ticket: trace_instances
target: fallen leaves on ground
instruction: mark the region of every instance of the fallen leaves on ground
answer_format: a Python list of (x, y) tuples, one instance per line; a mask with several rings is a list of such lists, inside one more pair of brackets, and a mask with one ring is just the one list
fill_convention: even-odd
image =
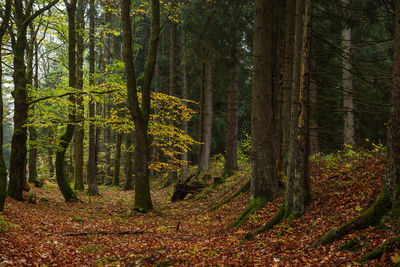
[[(283, 196), (270, 203), (250, 217), (248, 222), (238, 229), (227, 231), (226, 227), (240, 213), (247, 203), (249, 196), (244, 194), (213, 212), (208, 212), (209, 208), (233, 194), (248, 177), (247, 171), (241, 171), (238, 175), (205, 196), (174, 203), (168, 202), (172, 193), (172, 188), (161, 189), (154, 185), (152, 194), (154, 205), (158, 211), (145, 214), (139, 213), (131, 213), (133, 191), (121, 191), (115, 188), (101, 186), (101, 196), (91, 198), (81, 192), (80, 198), (84, 202), (72, 203), (64, 203), (56, 185), (48, 183), (41, 189), (33, 189), (36, 197), (36, 204), (18, 202), (8, 199), (2, 218), (9, 223), (0, 233), (0, 263), (13, 266), (39, 266), (43, 265), (52, 266), (119, 266), (174, 266), (190, 265), (213, 266), (229, 265), (244, 266), (249, 265), (272, 266), (355, 266), (362, 255), (381, 244), (384, 239), (389, 240), (399, 234), (398, 225), (387, 224), (380, 228), (369, 228), (349, 235), (331, 244), (314, 249), (310, 245), (326, 231), (355, 217), (372, 204), (380, 191), (384, 175), (384, 160), (373, 158), (334, 169), (315, 163), (311, 168), (313, 200), (304, 215), (292, 225), (281, 224), (249, 241), (243, 241), (247, 232), (252, 232), (270, 220), (283, 201)], [(360, 242), (359, 250), (355, 251), (340, 251), (339, 246), (356, 237)], [(393, 256), (396, 260), (399, 255), (394, 252), (385, 254), (382, 259), (372, 261), (371, 265), (391, 265)], [(139, 232), (135, 234), (90, 234), (82, 236), (63, 236), (68, 233), (89, 232), (127, 232)]]

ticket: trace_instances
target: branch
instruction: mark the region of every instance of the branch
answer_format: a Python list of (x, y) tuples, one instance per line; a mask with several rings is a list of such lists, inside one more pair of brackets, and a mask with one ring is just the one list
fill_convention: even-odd
[(106, 232), (102, 231), (96, 232), (88, 232), (72, 233), (68, 233), (61, 235), (64, 236), (80, 236), (97, 235), (126, 235), (141, 234), (145, 232), (145, 230), (141, 231), (128, 231), (110, 232)]
[(95, 92), (97, 91), (87, 92), (70, 92), (59, 95), (51, 96), (46, 96), (41, 98), (35, 99), (29, 102), (28, 101), (28, 105), (31, 105), (44, 100), (55, 98), (61, 98), (66, 96), (75, 95), (86, 95), (90, 93), (92, 93), (98, 95), (106, 94), (111, 92), (117, 91), (115, 90), (110, 90), (112, 91), (107, 91), (105, 92), (101, 91)]
[(59, 2), (59, 0), (55, 0), (50, 3), (42, 8), (36, 11), (35, 12), (35, 13), (30, 16), (23, 22), (23, 26), (26, 27), (30, 24), (31, 20), (32, 21), (38, 16), (42, 13), (46, 11), (52, 7)]

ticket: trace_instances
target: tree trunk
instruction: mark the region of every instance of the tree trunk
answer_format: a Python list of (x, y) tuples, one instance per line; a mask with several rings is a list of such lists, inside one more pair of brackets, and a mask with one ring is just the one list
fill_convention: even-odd
[(145, 212), (149, 210), (153, 209), (150, 192), (149, 173), (148, 165), (149, 161), (148, 125), (150, 112), (150, 92), (151, 81), (153, 77), (160, 31), (160, 5), (159, 0), (152, 0), (152, 15), (149, 50), (143, 77), (141, 84), (142, 98), (142, 104), (140, 107), (136, 88), (137, 84), (135, 74), (133, 51), (132, 33), (130, 13), (131, 0), (121, 0), (121, 9), (123, 36), (123, 57), (125, 64), (127, 83), (128, 106), (134, 120), (136, 132), (135, 163), (135, 176), (136, 180), (135, 187), (135, 200), (134, 209)]
[[(84, 153), (84, 126), (84, 113), (83, 96), (79, 94), (76, 98), (76, 119), (78, 123), (75, 125), (74, 142), (74, 166), (75, 190), (84, 190), (83, 177)], [(83, 38), (84, 30), (84, 20), (85, 4), (84, 0), (78, 0), (77, 25), (78, 23), (77, 40), (77, 51), (76, 55), (77, 59), (77, 90), (82, 92), (83, 88), (83, 62), (84, 42)]]
[[(29, 27), (30, 29), (30, 39), (29, 44), (27, 48), (27, 80), (29, 84), (32, 89), (37, 90), (38, 83), (37, 79), (38, 71), (38, 55), (36, 37), (36, 33), (34, 30), (32, 22)], [(37, 136), (36, 129), (32, 126), (28, 126), (29, 136), (29, 147), (28, 164), (29, 182), (34, 183), (35, 187), (40, 187), (41, 185), (37, 179), (37, 165), (36, 167), (37, 159), (37, 150), (36, 146)], [(34, 77), (33, 62), (35, 56), (36, 62), (35, 75), (36, 79), (34, 81)], [(35, 109), (32, 105), (31, 109)]]
[(312, 116), (312, 112), (315, 107), (317, 103), (317, 93), (316, 82), (310, 77), (311, 81), (310, 82), (310, 123), (309, 128), (310, 134), (309, 132), (310, 144), (310, 155), (314, 155), (318, 153), (319, 151), (319, 144), (318, 137), (319, 139), (318, 123), (316, 118)]
[(229, 71), (229, 75), (230, 79), (228, 87), (228, 116), (227, 125), (226, 148), (225, 163), (224, 170), (229, 174), (238, 168), (237, 157), (238, 129), (238, 101), (239, 79), (239, 71), (238, 44), (237, 46), (238, 38), (238, 30), (236, 26), (238, 18), (238, 7), (236, 2), (231, 5), (230, 12), (230, 39), (229, 50), (230, 48), (229, 63), (230, 68)]
[[(177, 73), (176, 69), (177, 55), (176, 46), (177, 46), (176, 42), (177, 36), (176, 32), (177, 30), (177, 26), (174, 22), (170, 22), (170, 41), (169, 74), (169, 95), (174, 96), (178, 95), (177, 94)], [(177, 179), (177, 174), (176, 170), (168, 170), (168, 173), (167, 184), (170, 184)], [(168, 123), (174, 126), (177, 126), (172, 119)], [(174, 141), (175, 140), (170, 140), (172, 145)], [(171, 144), (170, 150), (174, 149)], [(170, 161), (170, 159), (166, 160)]]
[(55, 169), (53, 159), (53, 152), (51, 148), (48, 149), (47, 162), (49, 170), (49, 177), (52, 178), (53, 178), (55, 171)]
[(27, 121), (28, 111), (27, 84), (25, 58), (25, 50), (27, 46), (27, 41), (26, 37), (27, 33), (27, 27), (23, 23), (26, 18), (23, 7), (22, 0), (14, 1), (15, 19), (15, 24), (17, 32), (17, 39), (13, 48), (14, 56), (14, 71), (13, 75), (14, 81), (14, 90), (12, 93), (14, 100), (14, 129), (11, 144), (10, 169), (10, 177), (8, 193), (11, 198), (21, 201), (23, 200), (23, 193), (26, 171), (26, 158), (27, 150), (26, 146), (27, 136), (27, 130), (24, 125)]
[[(343, 75), (342, 79), (343, 95), (343, 106), (345, 111), (344, 120), (344, 144), (349, 146), (354, 147), (355, 143), (354, 136), (354, 114), (353, 91), (353, 87), (351, 69), (352, 69), (351, 60), (351, 27), (346, 21), (342, 30), (342, 59)], [(344, 17), (347, 19), (349, 18), (348, 10), (347, 6), (348, 6), (351, 0), (342, 0)]]
[(2, 40), (7, 28), (11, 13), (11, 1), (7, 1), (6, 4), (2, 19), (3, 20), (0, 26), (0, 211), (1, 213), (4, 209), (6, 196), (7, 192), (6, 193), (7, 187), (7, 170), (4, 159), (3, 152), (3, 110), (2, 87), (2, 44)]
[(126, 182), (124, 186), (124, 190), (132, 190), (133, 188), (133, 168), (132, 164), (133, 156), (133, 146), (132, 148), (133, 134), (129, 132), (126, 136), (125, 151), (125, 156), (124, 154), (125, 162), (125, 170)]
[(123, 135), (122, 133), (117, 133), (117, 137), (115, 149), (114, 167), (113, 180), (113, 186), (119, 186), (120, 184), (120, 170), (121, 152), (121, 147), (122, 143)]
[(289, 137), (290, 129), (290, 122), (291, 118), (290, 114), (291, 106), (291, 94), (293, 66), (294, 40), (294, 34), (296, 7), (296, 0), (287, 0), (286, 5), (286, 14), (285, 37), (285, 59), (283, 71), (282, 99), (281, 116), (282, 141), (281, 144), (281, 153), (283, 158), (282, 167), (282, 171), (286, 170), (288, 158)]
[(212, 68), (213, 68), (212, 59), (207, 59), (205, 65), (205, 76), (204, 93), (203, 97), (204, 105), (202, 125), (202, 137), (201, 152), (199, 160), (199, 172), (201, 172), (209, 169), (210, 157), (211, 152), (212, 130), (212, 120), (213, 102), (212, 93), (213, 89)]
[[(182, 89), (182, 96), (183, 100), (188, 98), (187, 85), (187, 81), (186, 60), (185, 38), (185, 32), (181, 31), (181, 66), (180, 64), (181, 69)], [(182, 160), (183, 162), (181, 170), (180, 179), (180, 183), (184, 183), (187, 180), (188, 176), (188, 152), (184, 151), (182, 155)], [(185, 135), (189, 134), (188, 133), (188, 121), (185, 119), (183, 119), (182, 123), (182, 127)], [(186, 102), (185, 105), (187, 105)]]
[[(96, 138), (96, 126), (94, 125), (95, 115), (95, 102), (92, 96), (89, 103), (89, 117), (91, 121), (89, 128), (89, 151), (88, 174), (88, 195), (99, 195), (97, 184), (98, 177), (97, 159), (98, 155)], [(94, 0), (90, 0), (89, 15), (90, 22), (89, 31), (89, 85), (94, 87), (95, 61), (95, 53), (94, 26), (95, 28), (94, 19), (94, 15), (95, 9), (94, 4)]]
[[(56, 154), (56, 179), (59, 187), (63, 195), (66, 202), (75, 201), (77, 200), (77, 198), (69, 183), (65, 173), (65, 154), (68, 147), (73, 137), (74, 131), (75, 111), (73, 107), (69, 107), (69, 121), (64, 133), (60, 138), (59, 148)], [(75, 55), (76, 37), (75, 24), (76, 4), (76, 0), (72, 0), (70, 4), (66, 2), (66, 6), (68, 15), (68, 27), (69, 31), (68, 52), (69, 83), (69, 87), (76, 88), (76, 68)], [(70, 103), (75, 103), (75, 97), (72, 94), (69, 98)]]
[(272, 0), (265, 1), (261, 0), (255, 0), (254, 23), (254, 39), (253, 43), (254, 63), (253, 77), (252, 98), (252, 120), (251, 131), (252, 135), (251, 180), (251, 200), (262, 199), (268, 201), (272, 200), (276, 197), (278, 188), (278, 183), (275, 171), (275, 166), (276, 160), (274, 156), (274, 144), (270, 141), (274, 139), (273, 93), (272, 82), (272, 38), (273, 34), (272, 29), (272, 11), (273, 9)]

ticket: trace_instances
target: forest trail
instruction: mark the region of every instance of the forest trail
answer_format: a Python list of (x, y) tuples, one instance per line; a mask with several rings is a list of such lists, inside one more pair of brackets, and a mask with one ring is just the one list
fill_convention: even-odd
[[(245, 194), (212, 212), (207, 211), (212, 207), (235, 192), (247, 180), (246, 170), (240, 172), (207, 195), (199, 195), (191, 199), (176, 203), (169, 202), (173, 187), (163, 189), (158, 185), (153, 185), (152, 196), (157, 212), (129, 214), (133, 200), (133, 191), (121, 191), (116, 188), (100, 186), (101, 196), (88, 198), (84, 193), (79, 195), (82, 202), (65, 204), (55, 184), (48, 183), (41, 189), (31, 188), (30, 197), (36, 196), (36, 204), (26, 202), (22, 203), (9, 199), (0, 221), (0, 263), (12, 266), (30, 265), (65, 266), (115, 266), (129, 264), (128, 266), (167, 266), (198, 265), (213, 266), (230, 265), (293, 266), (322, 265), (353, 266), (362, 255), (379, 245), (384, 239), (389, 240), (399, 234), (399, 227), (387, 224), (383, 229), (371, 228), (355, 233), (329, 245), (317, 249), (311, 248), (311, 244), (329, 228), (339, 225), (360, 214), (365, 208), (369, 207), (379, 193), (384, 175), (384, 159), (371, 158), (362, 161), (330, 166), (324, 163), (313, 163), (311, 170), (313, 193), (313, 201), (304, 215), (291, 226), (283, 224), (248, 241), (243, 241), (245, 234), (249, 231), (253, 231), (270, 220), (282, 202), (283, 196), (268, 204), (254, 215), (241, 228), (227, 231), (226, 227), (241, 211), (247, 203), (249, 195)], [(100, 232), (138, 231), (140, 233), (119, 235), (118, 234), (77, 236), (62, 236), (67, 233)], [(356, 251), (340, 251), (339, 246), (356, 236), (360, 243)], [(390, 265), (392, 253), (388, 253), (381, 259), (370, 264)]]

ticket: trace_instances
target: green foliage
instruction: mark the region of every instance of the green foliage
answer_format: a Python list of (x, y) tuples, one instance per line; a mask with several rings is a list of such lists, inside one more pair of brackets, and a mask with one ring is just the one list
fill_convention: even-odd
[(8, 229), (19, 227), (15, 224), (12, 224), (14, 223), (8, 221), (5, 216), (0, 216), (0, 233), (5, 233), (9, 230)]
[(238, 147), (237, 154), (239, 162), (247, 162), (250, 160), (251, 150), (251, 137), (247, 132), (243, 132), (243, 137), (238, 143)]
[(351, 251), (359, 251), (362, 247), (360, 241), (357, 237), (354, 237), (354, 238), (342, 244), (339, 248), (339, 250), (344, 251), (344, 250)]
[(339, 151), (335, 153), (327, 154), (317, 154), (311, 157), (312, 161), (321, 163), (328, 168), (331, 169), (339, 168), (344, 166), (348, 168), (351, 167), (352, 162), (358, 162), (364, 159), (371, 158), (378, 158), (386, 156), (386, 147), (381, 144), (376, 144), (366, 139), (365, 144), (362, 148), (356, 149), (346, 144), (346, 150)]

